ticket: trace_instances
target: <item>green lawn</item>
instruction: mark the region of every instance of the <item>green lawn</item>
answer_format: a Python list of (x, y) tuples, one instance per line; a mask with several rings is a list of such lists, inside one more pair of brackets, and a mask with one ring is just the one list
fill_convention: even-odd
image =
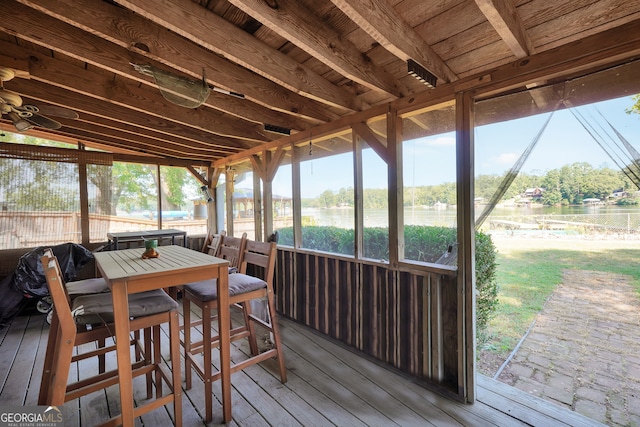
[(613, 248), (601, 249), (592, 244), (584, 245), (579, 241), (562, 248), (528, 248), (526, 241), (519, 247), (512, 245), (505, 249), (501, 249), (499, 243), (497, 260), (498, 266), (497, 275), (499, 302), (496, 316), (490, 321), (487, 337), (480, 337), (480, 345), (482, 349), (508, 355), (528, 329), (537, 313), (541, 311), (545, 303), (562, 279), (562, 271), (566, 269), (587, 270), (629, 275), (632, 279), (631, 283), (640, 295), (640, 241), (635, 249), (628, 246), (618, 249)]

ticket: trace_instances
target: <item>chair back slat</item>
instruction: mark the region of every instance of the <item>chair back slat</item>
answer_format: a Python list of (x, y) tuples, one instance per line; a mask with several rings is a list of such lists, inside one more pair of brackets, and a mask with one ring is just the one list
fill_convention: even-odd
[(240, 267), (242, 252), (243, 254), (246, 241), (246, 233), (243, 233), (242, 237), (224, 236), (221, 237), (221, 243), (218, 252), (218, 257), (229, 261), (229, 266), (232, 267), (239, 268)]
[(220, 234), (215, 234), (213, 235), (211, 240), (207, 247), (207, 253), (210, 255), (214, 256), (218, 256), (223, 237), (227, 234), (224, 230), (219, 233)]
[[(248, 266), (262, 267), (263, 277), (261, 278), (271, 285), (275, 270), (275, 264), (277, 249), (277, 244), (274, 242), (261, 242), (249, 240), (246, 243), (242, 258), (242, 262), (240, 270), (241, 273), (247, 274)], [(251, 269), (253, 271), (259, 269)]]
[(217, 256), (222, 239), (222, 237), (226, 235), (226, 233), (223, 229), (219, 234), (215, 234), (210, 230), (204, 240), (203, 245), (201, 252), (206, 253), (213, 256)]
[(76, 329), (75, 321), (71, 311), (70, 299), (65, 287), (57, 260), (52, 251), (47, 249), (41, 259), (42, 264), (50, 294), (53, 300), (54, 314), (57, 318), (64, 333), (75, 335)]

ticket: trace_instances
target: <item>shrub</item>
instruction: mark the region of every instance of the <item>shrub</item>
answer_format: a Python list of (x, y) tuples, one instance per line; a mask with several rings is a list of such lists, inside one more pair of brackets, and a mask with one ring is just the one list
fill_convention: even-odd
[(616, 201), (616, 205), (621, 206), (637, 206), (639, 203), (638, 199), (625, 197), (620, 199)]

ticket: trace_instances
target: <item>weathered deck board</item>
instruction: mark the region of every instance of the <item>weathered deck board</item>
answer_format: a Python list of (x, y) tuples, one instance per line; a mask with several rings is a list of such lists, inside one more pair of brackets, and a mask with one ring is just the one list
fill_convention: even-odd
[[(460, 403), (438, 394), (404, 374), (400, 374), (310, 329), (286, 319), (281, 319), (281, 329), (288, 372), (288, 383), (280, 384), (277, 365), (270, 360), (232, 375), (233, 426), (252, 426), (287, 425), (313, 426), (336, 425), (362, 426), (369, 425), (435, 426), (600, 425), (594, 421), (480, 375), (478, 382), (478, 401), (472, 405)], [(42, 314), (18, 316), (9, 327), (0, 330), (0, 403), (36, 405), (48, 328)], [(118, 413), (118, 390), (116, 386), (64, 405), (67, 426), (88, 426)], [(202, 381), (194, 375), (192, 388), (183, 393), (183, 426), (205, 426), (202, 417), (205, 399)], [(171, 408), (154, 411), (138, 421), (136, 425), (171, 426), (172, 412)], [(86, 361), (70, 374), (76, 376), (85, 375), (96, 368), (95, 362)], [(232, 359), (241, 359), (249, 350), (244, 341), (233, 345)], [(145, 398), (144, 377), (135, 380), (135, 397), (138, 402)], [(221, 407), (214, 404), (214, 426), (222, 421)], [(220, 399), (220, 388), (214, 385), (214, 399)], [(108, 370), (116, 361), (108, 358)], [(169, 352), (166, 345), (162, 350), (166, 358)], [(214, 365), (218, 356), (214, 351)]]

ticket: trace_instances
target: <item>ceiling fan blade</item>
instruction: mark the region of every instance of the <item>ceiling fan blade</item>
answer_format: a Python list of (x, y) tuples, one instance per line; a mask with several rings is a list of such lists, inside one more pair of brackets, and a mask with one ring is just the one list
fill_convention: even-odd
[(64, 118), (69, 119), (75, 119), (79, 118), (78, 113), (74, 111), (67, 108), (50, 105), (38, 105), (37, 107), (40, 113), (47, 116), (51, 116)]
[(25, 117), (26, 120), (38, 126), (45, 128), (54, 130), (59, 129), (62, 127), (61, 123), (47, 117), (38, 113), (34, 112), (30, 117)]

